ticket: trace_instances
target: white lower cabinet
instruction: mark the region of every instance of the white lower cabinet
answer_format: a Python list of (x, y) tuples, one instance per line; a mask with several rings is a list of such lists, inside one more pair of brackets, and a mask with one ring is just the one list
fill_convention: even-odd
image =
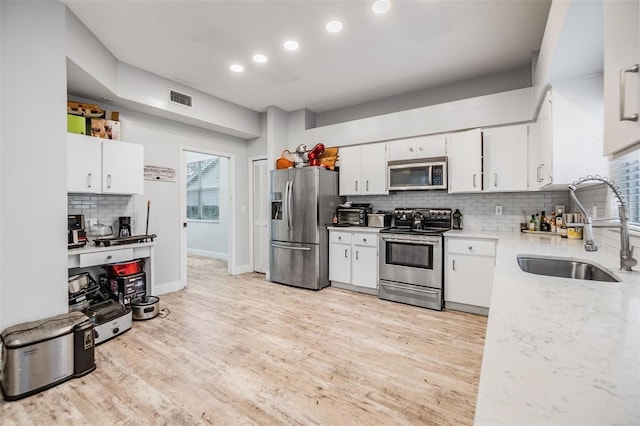
[(445, 304), (445, 309), (459, 310), (479, 314), (487, 315), (489, 310), (493, 281), (497, 240), (493, 239), (464, 238), (445, 236), (445, 282), (444, 286)]
[(377, 295), (378, 269), (378, 231), (368, 230), (366, 231), (341, 230), (329, 229), (329, 278), (332, 286)]

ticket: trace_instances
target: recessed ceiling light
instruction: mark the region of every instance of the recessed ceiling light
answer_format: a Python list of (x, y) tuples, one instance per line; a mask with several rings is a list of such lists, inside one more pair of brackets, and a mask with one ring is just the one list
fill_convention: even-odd
[(242, 65), (236, 64), (232, 64), (230, 67), (231, 71), (233, 71), (237, 73), (240, 73), (244, 71), (244, 67)]
[(392, 3), (388, 0), (378, 0), (373, 3), (372, 7), (372, 11), (379, 14), (387, 12), (390, 8)]
[(333, 20), (335, 21), (331, 21), (326, 24), (326, 30), (329, 32), (333, 33), (337, 33), (341, 31), (343, 27), (343, 25), (341, 22), (337, 21)]
[(253, 60), (258, 63), (264, 63), (268, 60), (266, 56), (262, 54), (257, 54), (253, 55)]
[(285, 49), (292, 51), (298, 50), (299, 46), (299, 44), (297, 41), (293, 40), (287, 40), (289, 41), (285, 41), (285, 42), (283, 45)]

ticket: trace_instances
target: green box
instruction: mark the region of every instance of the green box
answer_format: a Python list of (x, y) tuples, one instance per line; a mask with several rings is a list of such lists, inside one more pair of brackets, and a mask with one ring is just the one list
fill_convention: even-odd
[(69, 133), (73, 133), (86, 135), (89, 134), (87, 130), (88, 123), (86, 118), (82, 116), (67, 114), (67, 128)]

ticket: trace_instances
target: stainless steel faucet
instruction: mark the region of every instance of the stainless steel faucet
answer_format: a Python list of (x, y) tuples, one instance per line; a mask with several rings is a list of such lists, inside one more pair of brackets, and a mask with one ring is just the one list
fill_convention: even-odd
[[(633, 257), (633, 248), (630, 244), (629, 234), (627, 205), (617, 187), (611, 182), (605, 178), (598, 176), (589, 176), (577, 180), (569, 185), (570, 195), (584, 216), (583, 225), (584, 229), (585, 251), (597, 251), (598, 248), (593, 238), (593, 227), (608, 228), (616, 228), (620, 229), (621, 246), (620, 249), (620, 270), (629, 271), (638, 263)], [(575, 193), (578, 186), (586, 182), (592, 182), (594, 181), (603, 183), (610, 187), (618, 201), (618, 205), (619, 217), (615, 218), (592, 219), (578, 199)], [(595, 223), (593, 222), (607, 221), (610, 223)], [(611, 221), (618, 221), (618, 223), (611, 223)]]

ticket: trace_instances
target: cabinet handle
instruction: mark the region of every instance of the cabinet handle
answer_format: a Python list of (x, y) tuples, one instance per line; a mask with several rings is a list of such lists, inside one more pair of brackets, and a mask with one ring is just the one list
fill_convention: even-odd
[(456, 271), (455, 270), (455, 258), (452, 262), (452, 270)]
[(640, 68), (640, 64), (635, 64), (628, 68), (620, 70), (620, 105), (619, 109), (620, 115), (620, 121), (638, 121), (638, 114), (625, 115), (626, 81), (626, 74), (631, 72), (638, 73)]
[(355, 184), (355, 191), (358, 192), (358, 182), (356, 179)]
[(419, 151), (423, 151), (423, 147), (419, 147), (419, 149), (418, 147)]
[(342, 240), (342, 237), (340, 236), (338, 236), (338, 240)]
[(475, 189), (476, 185), (476, 174), (473, 174), (473, 186)]
[(411, 146), (409, 149), (410, 152), (413, 152), (414, 150)]
[(359, 260), (359, 251), (356, 251), (356, 260)]
[(93, 186), (91, 184), (92, 180), (92, 173), (88, 173), (87, 178), (87, 187), (90, 188)]
[(111, 174), (108, 174), (107, 177), (107, 187), (110, 188), (111, 188)]
[(497, 187), (497, 173), (494, 173), (494, 187)]
[(366, 241), (366, 238), (363, 238), (363, 242), (366, 243), (367, 239)]
[(345, 249), (345, 258), (348, 258), (348, 254), (347, 256), (348, 252), (348, 249)]
[(474, 247), (470, 246), (469, 245), (468, 250), (472, 251), (474, 249), (472, 248)]
[(542, 168), (544, 164), (539, 164), (539, 166), (537, 168), (537, 182), (541, 182), (542, 180), (540, 176), (541, 172), (541, 168)]
[(106, 258), (107, 260), (111, 260), (112, 259), (112, 255), (108, 255)]
[(366, 190), (368, 193), (369, 189), (369, 182), (367, 179), (366, 184)]

